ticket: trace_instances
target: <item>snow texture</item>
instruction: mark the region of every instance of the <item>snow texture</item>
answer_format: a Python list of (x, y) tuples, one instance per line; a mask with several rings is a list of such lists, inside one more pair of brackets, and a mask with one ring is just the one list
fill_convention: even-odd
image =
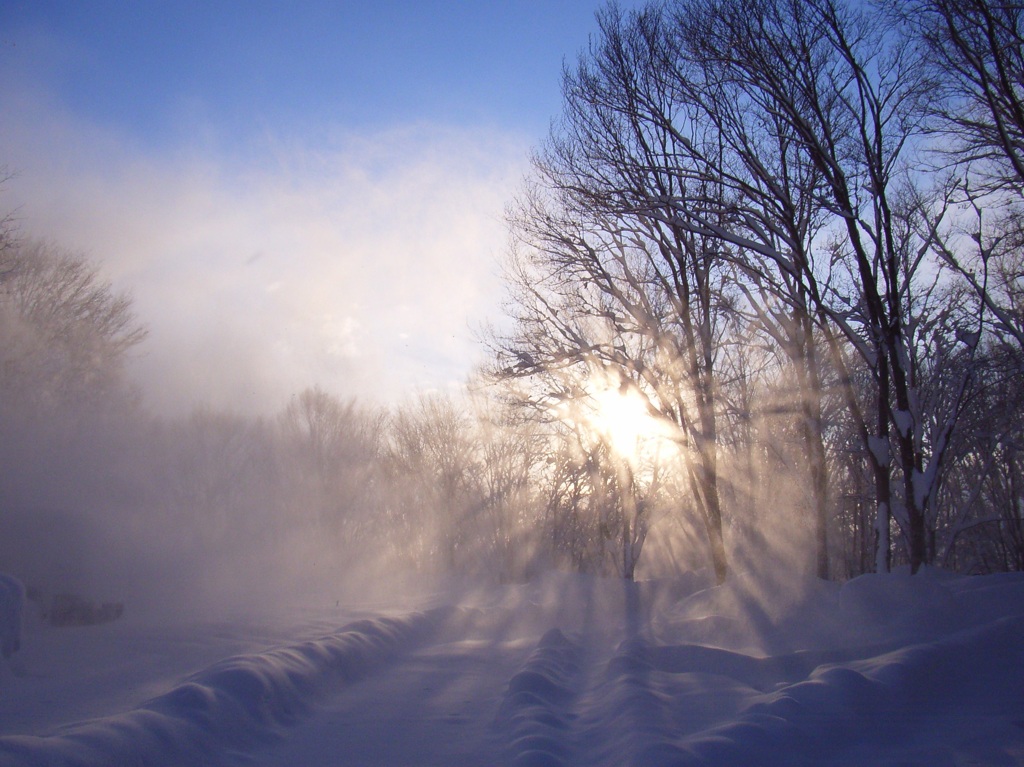
[(508, 735), (509, 741), (510, 764), (516, 767), (559, 767), (567, 764), (570, 753), (566, 737), (572, 725), (571, 705), (576, 698), (577, 682), (580, 673), (582, 650), (580, 645), (568, 639), (557, 629), (552, 629), (543, 636), (535, 650), (521, 669), (509, 680), (498, 721)]
[(80, 767), (122, 764), (172, 765), (212, 763), (212, 756), (271, 742), (284, 729), (308, 713), (312, 705), (329, 689), (356, 680), (397, 653), (422, 639), (447, 611), (437, 610), (398, 618), (379, 618), (358, 622), (322, 638), (259, 653), (228, 658), (187, 679), (169, 691), (128, 712), (69, 726), (48, 737), (25, 735), (0, 738), (0, 765), (73, 765)]
[(5, 659), (11, 656), (20, 649), (21, 643), (22, 625), (26, 599), (26, 591), (21, 581), (11, 575), (0, 572), (0, 656)]
[[(183, 677), (149, 700), (78, 723), (24, 723), (18, 731), (4, 727), (4, 716), (16, 706), (33, 706), (52, 693), (46, 674), (63, 675), (69, 711), (77, 678), (89, 678), (89, 669), (69, 670), (46, 653), (35, 653), (28, 672), (0, 700), (0, 766), (5, 767), (129, 764), (164, 765), (456, 765), (505, 764), (513, 767), (747, 765), (1013, 765), (1024, 761), (1024, 573), (965, 578), (925, 567), (920, 574), (867, 575), (842, 585), (759, 573), (735, 574), (722, 586), (705, 588), (698, 577), (637, 584), (551, 573), (530, 584), (431, 595), (417, 612), (360, 621), (324, 635), (229, 657)], [(141, 628), (127, 620), (100, 627), (30, 629), (65, 643), (130, 636)], [(182, 650), (227, 629), (222, 623), (180, 641)]]

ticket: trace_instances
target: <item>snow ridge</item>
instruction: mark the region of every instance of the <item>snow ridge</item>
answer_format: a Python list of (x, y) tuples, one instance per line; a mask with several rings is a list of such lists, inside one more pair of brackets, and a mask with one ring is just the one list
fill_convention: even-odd
[(508, 733), (512, 767), (559, 767), (571, 763), (568, 733), (571, 729), (574, 716), (570, 710), (577, 693), (577, 681), (581, 673), (583, 651), (580, 644), (569, 639), (558, 629), (551, 629), (542, 638), (521, 669), (510, 680), (499, 712), (497, 726)]
[(216, 764), (280, 735), (282, 730), (308, 714), (313, 704), (331, 690), (359, 678), (399, 654), (426, 640), (453, 611), (448, 607), (396, 617), (379, 617), (354, 623), (321, 638), (263, 652), (226, 659), (193, 676), (175, 688), (126, 713), (72, 725), (51, 736), (11, 736), (0, 738), (0, 767), (107, 767), (111, 765), (144, 764), (148, 767)]
[[(917, 645), (858, 662), (818, 667), (808, 678), (764, 696), (745, 709), (734, 722), (688, 739), (682, 744), (690, 757), (673, 762), (679, 767), (702, 764), (752, 763), (788, 765), (817, 765), (857, 747), (874, 749), (878, 755), (901, 753), (911, 759), (928, 761), (929, 730), (938, 727), (968, 728), (989, 717), (1021, 715), (1019, 691), (1024, 685), (1024, 651), (1018, 640), (1024, 633), (1024, 618), (1017, 616), (998, 620), (986, 626), (962, 632), (936, 642)], [(970, 651), (973, 647), (1015, 647), (1013, 654), (1000, 657)], [(943, 700), (941, 691), (952, 682), (968, 695), (955, 701)], [(764, 763), (765, 754), (779, 754), (777, 761)], [(947, 711), (936, 711), (936, 702), (946, 705)]]
[(660, 765), (677, 754), (671, 744), (672, 734), (679, 726), (678, 713), (686, 707), (685, 697), (675, 697), (669, 676), (657, 670), (648, 657), (646, 641), (638, 637), (633, 637), (621, 643), (583, 700), (581, 742), (587, 750), (587, 764)]
[[(597, 755), (596, 764), (640, 764), (651, 767), (748, 764), (808, 767), (840, 761), (844, 764), (876, 764), (882, 756), (900, 755), (913, 763), (947, 763), (948, 749), (935, 745), (957, 731), (982, 753), (987, 750), (983, 740), (991, 733), (994, 743), (1006, 742), (996, 731), (1023, 727), (1020, 690), (1024, 688), (1024, 615), (1007, 617), (933, 641), (874, 655), (874, 648), (838, 651), (833, 660), (808, 669), (816, 661), (826, 661), (830, 653), (798, 653), (782, 657), (760, 659), (700, 646), (648, 647), (636, 642), (622, 648), (610, 664), (603, 696), (608, 703), (597, 713), (594, 732), (619, 732), (619, 739)], [(704, 714), (686, 706), (688, 686), (697, 686), (707, 694), (717, 685), (718, 705), (725, 716), (699, 724)], [(630, 711), (641, 726), (626, 727), (616, 720)], [(943, 690), (952, 685), (962, 693), (955, 701), (944, 697)], [(977, 653), (978, 648), (1010, 648), (999, 653)], [(771, 688), (773, 674), (780, 674), (771, 691), (757, 693), (754, 687)], [(993, 748), (991, 764), (1006, 756)], [(860, 751), (863, 760), (843, 761)], [(624, 744), (622, 735), (628, 733), (632, 743)]]

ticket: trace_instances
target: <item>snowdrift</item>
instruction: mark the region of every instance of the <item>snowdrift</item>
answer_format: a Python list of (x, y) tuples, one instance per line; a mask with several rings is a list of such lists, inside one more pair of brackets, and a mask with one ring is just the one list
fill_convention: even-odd
[[(228, 658), (190, 676), (130, 711), (56, 729), (0, 737), (1, 767), (128, 764), (191, 765), (243, 762), (258, 767), (279, 767), (299, 761), (307, 765), (384, 765), (399, 752), (420, 765), (506, 764), (515, 767), (565, 767), (569, 765), (672, 767), (740, 765), (901, 765), (909, 767), (1024, 764), (1024, 573), (968, 578), (932, 570), (916, 575), (865, 576), (842, 585), (760, 574), (736, 575), (721, 587), (703, 588), (699, 580), (634, 584), (549, 573), (534, 583), (497, 589), (465, 589), (446, 606), (358, 622), (319, 638)], [(30, 695), (31, 680), (20, 680), (19, 694)]]
[(698, 591), (659, 612), (644, 614), (654, 595), (624, 603), (618, 630), (626, 637), (604, 653), (588, 638), (551, 630), (508, 683), (498, 722), (507, 735), (507, 762), (516, 767), (557, 767), (563, 765), (643, 765), (649, 767), (840, 765), (1024, 765), (1024, 576), (1018, 574), (965, 579), (934, 570), (918, 575), (865, 576), (844, 585), (740, 574), (723, 586)]
[(151, 765), (215, 764), (217, 755), (227, 755), (273, 739), (282, 729), (309, 712), (310, 706), (328, 691), (363, 676), (394, 655), (423, 640), (451, 610), (440, 609), (396, 618), (379, 618), (357, 622), (320, 639), (260, 653), (229, 658), (184, 681), (181, 685), (128, 713), (70, 726), (49, 737), (13, 736), (0, 739), (0, 763), (3, 767), (47, 765), (73, 765), (77, 767), (138, 764)]

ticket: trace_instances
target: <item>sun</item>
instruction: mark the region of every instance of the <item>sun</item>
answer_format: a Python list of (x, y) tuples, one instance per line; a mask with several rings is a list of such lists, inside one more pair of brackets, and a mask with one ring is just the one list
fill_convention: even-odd
[(644, 454), (657, 444), (666, 439), (664, 423), (652, 414), (649, 402), (635, 386), (627, 386), (595, 377), (586, 388), (587, 395), (581, 404), (581, 419), (588, 428), (619, 457), (637, 465)]

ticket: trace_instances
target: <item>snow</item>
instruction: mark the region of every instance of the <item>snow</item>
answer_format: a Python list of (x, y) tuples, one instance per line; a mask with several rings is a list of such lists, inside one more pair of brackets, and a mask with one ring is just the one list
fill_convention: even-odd
[(919, 471), (915, 469), (912, 475), (912, 483), (915, 503), (917, 508), (921, 510), (925, 510), (927, 501), (934, 488), (938, 476), (939, 462), (935, 459), (939, 456), (934, 456), (924, 472)]
[(890, 461), (890, 444), (887, 438), (874, 435), (869, 435), (868, 440), (868, 447), (877, 464), (884, 466)]
[(899, 433), (904, 437), (908, 437), (914, 433), (914, 426), (915, 420), (911, 412), (904, 410), (895, 410), (893, 413), (893, 419)]
[(465, 582), (372, 605), (314, 600), (279, 614), (223, 616), (219, 620), (125, 617), (109, 624), (57, 628), (27, 617), (21, 653), (8, 661), (0, 678), (0, 766), (135, 764), (156, 765), (513, 765), (520, 767), (571, 765), (1010, 765), (1024, 763), (1024, 573), (968, 577), (927, 568), (921, 572), (863, 576), (841, 585), (762, 572), (738, 573), (716, 588), (697, 575), (639, 584), (551, 572), (528, 584), (483, 587)]

